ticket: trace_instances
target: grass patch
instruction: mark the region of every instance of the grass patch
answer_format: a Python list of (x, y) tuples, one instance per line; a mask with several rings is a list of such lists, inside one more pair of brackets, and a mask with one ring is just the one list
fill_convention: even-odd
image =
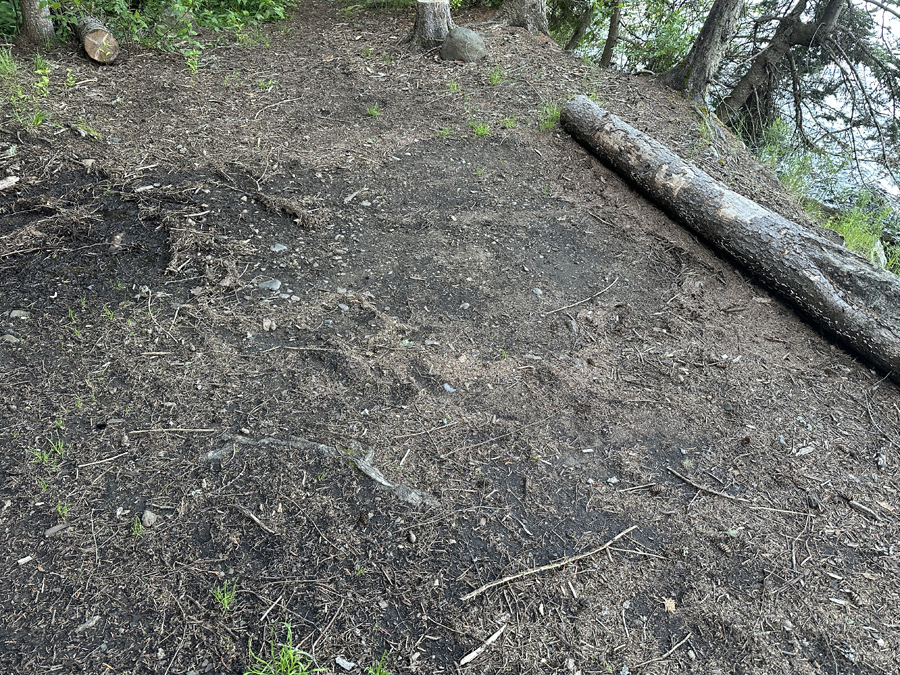
[(378, 103), (374, 103), (366, 107), (368, 116), (377, 117), (381, 115)]
[(550, 130), (558, 125), (560, 117), (561, 109), (557, 103), (551, 99), (548, 99), (543, 102), (539, 112), (539, 127), (540, 131)]
[(248, 650), (253, 662), (249, 670), (243, 675), (306, 675), (310, 673), (323, 672), (323, 668), (313, 668), (312, 659), (309, 654), (294, 647), (291, 627), (291, 623), (283, 623), (286, 633), (283, 643), (277, 644), (273, 639), (269, 644), (267, 657), (265, 653), (265, 649), (258, 654), (253, 651), (252, 647), (248, 644)]
[(475, 135), (478, 137), (484, 137), (490, 134), (489, 126), (487, 122), (479, 122), (473, 119), (469, 123), (470, 127)]

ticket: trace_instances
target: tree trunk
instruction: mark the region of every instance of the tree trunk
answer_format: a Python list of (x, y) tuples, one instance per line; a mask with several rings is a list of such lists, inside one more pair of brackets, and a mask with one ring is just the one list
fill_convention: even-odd
[(718, 249), (737, 261), (760, 281), (795, 304), (810, 320), (874, 365), (891, 372), (894, 380), (900, 383), (900, 279), (814, 231), (804, 228), (733, 192), (696, 167), (681, 160), (666, 147), (602, 109), (582, 95), (566, 103), (561, 114), (562, 127), (666, 210)]
[(724, 123), (734, 123), (760, 88), (764, 86), (773, 67), (778, 64), (793, 46), (803, 45), (810, 46), (815, 41), (824, 41), (833, 31), (842, 10), (847, 3), (847, 0), (829, 0), (820, 20), (804, 24), (800, 19), (807, 6), (807, 0), (798, 0), (797, 4), (779, 24), (769, 44), (754, 60), (750, 67), (732, 91), (719, 105), (716, 110), (717, 117)]
[(494, 17), (495, 21), (513, 26), (525, 28), (531, 33), (549, 35), (546, 0), (505, 0)]
[(715, 0), (702, 28), (687, 57), (679, 64), (660, 76), (662, 82), (678, 91), (697, 105), (705, 106), (708, 88), (718, 69), (720, 60), (734, 31), (735, 25), (744, 5), (744, 0)]
[(432, 49), (441, 45), (449, 33), (455, 26), (451, 17), (449, 0), (417, 0), (416, 7), (416, 17), (412, 33), (408, 39), (413, 40), (425, 49)]
[(86, 15), (78, 23), (78, 36), (88, 56), (96, 62), (107, 64), (115, 60), (119, 52), (118, 43), (107, 27), (97, 19)]
[(583, 13), (576, 28), (576, 29), (564, 48), (567, 52), (573, 50), (578, 46), (591, 24), (593, 19), (594, 8), (592, 3)]
[(599, 64), (601, 68), (607, 68), (610, 66), (613, 52), (618, 40), (618, 36), (621, 18), (621, 12), (622, 2), (616, 1), (610, 20), (610, 24), (608, 34), (604, 46)]
[(19, 4), (22, 17), (22, 38), (29, 43), (41, 45), (55, 41), (55, 33), (49, 10), (49, 0), (20, 0)]

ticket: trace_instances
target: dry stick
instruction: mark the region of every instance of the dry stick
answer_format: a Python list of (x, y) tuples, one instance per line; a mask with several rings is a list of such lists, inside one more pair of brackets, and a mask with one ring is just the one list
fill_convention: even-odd
[(271, 104), (264, 107), (259, 110), (254, 117), (254, 120), (258, 118), (259, 114), (263, 112), (268, 109), (279, 106), (286, 103), (301, 100), (301, 98), (290, 98), (285, 100)]
[(275, 535), (277, 533), (268, 527), (261, 521), (247, 508), (238, 504), (233, 504), (232, 506), (256, 524), (267, 533)]
[(565, 558), (559, 561), (531, 569), (512, 575), (507, 576), (489, 583), (461, 597), (461, 601), (467, 601), (494, 587), (528, 576), (541, 572), (559, 568), (577, 561), (594, 555), (608, 549), (611, 545), (638, 527), (637, 525), (633, 525), (620, 533), (601, 546), (588, 552)]
[(128, 452), (124, 452), (119, 454), (105, 459), (83, 464), (78, 465), (78, 469), (110, 462), (129, 454)]
[(668, 651), (663, 655), (638, 664), (634, 668), (636, 669), (667, 658), (673, 653), (681, 646), (692, 636), (689, 632), (684, 638)]
[(507, 627), (505, 623), (480, 646), (462, 658), (459, 663), (460, 668), (473, 660), (483, 653), (487, 647), (497, 640)]
[(270, 613), (281, 600), (283, 597), (283, 592), (261, 616), (259, 621), (261, 622), (265, 620), (266, 616)]
[(668, 471), (678, 477), (685, 482), (702, 492), (704, 492), (731, 500), (747, 503), (753, 503), (749, 500), (734, 496), (697, 484), (669, 467), (666, 467)]
[(172, 432), (189, 433), (212, 433), (218, 431), (217, 429), (195, 428), (170, 428), (168, 429), (152, 429), (134, 430), (128, 433), (133, 435), (149, 433), (168, 433)]
[(333, 624), (337, 617), (340, 613), (344, 605), (345, 599), (342, 599), (339, 607), (334, 614), (329, 622), (324, 629), (312, 644), (311, 650), (314, 654), (315, 648), (319, 641), (326, 634)]
[(572, 308), (585, 303), (601, 295), (610, 289), (618, 282), (619, 278), (617, 277), (614, 281), (605, 288), (589, 297), (569, 305), (564, 306), (546, 313), (544, 315), (549, 315)]

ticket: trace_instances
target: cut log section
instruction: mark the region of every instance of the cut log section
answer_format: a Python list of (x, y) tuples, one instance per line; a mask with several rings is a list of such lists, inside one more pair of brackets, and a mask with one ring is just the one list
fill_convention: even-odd
[(849, 350), (890, 373), (894, 381), (900, 384), (900, 278), (874, 265), (817, 232), (790, 221), (732, 191), (695, 166), (684, 161), (660, 143), (632, 127), (582, 95), (566, 102), (560, 118), (564, 129), (674, 217), (746, 269), (762, 283), (791, 301), (812, 323), (826, 331)]
[(432, 49), (441, 45), (449, 33), (455, 26), (451, 17), (449, 0), (416, 0), (416, 16), (413, 30), (408, 39), (413, 41), (427, 49)]
[(99, 20), (90, 16), (85, 16), (79, 21), (78, 28), (79, 39), (89, 57), (93, 60), (103, 64), (109, 64), (115, 60), (119, 52), (119, 47), (115, 38), (107, 27)]

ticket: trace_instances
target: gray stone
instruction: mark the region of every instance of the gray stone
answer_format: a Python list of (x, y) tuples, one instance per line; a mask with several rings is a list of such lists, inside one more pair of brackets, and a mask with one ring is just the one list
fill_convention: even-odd
[(142, 515), (141, 520), (144, 527), (152, 527), (156, 523), (158, 518), (157, 514), (149, 510), (145, 510)]
[(29, 319), (29, 312), (25, 310), (13, 310), (9, 312), (9, 317), (12, 318)]
[(265, 289), (274, 291), (278, 291), (281, 287), (281, 282), (277, 279), (269, 279), (271, 280), (264, 281), (257, 284), (260, 289)]
[(17, 344), (20, 340), (16, 337), (9, 334), (5, 334), (0, 339), (4, 342), (12, 344)]
[(287, 249), (287, 245), (286, 247), (285, 245), (278, 243), (271, 245), (270, 250), (273, 252), (279, 252), (283, 251)]
[(457, 27), (450, 31), (441, 48), (441, 57), (445, 60), (456, 60), (468, 62), (474, 62), (484, 57), (487, 53), (483, 39), (475, 31), (462, 27)]

